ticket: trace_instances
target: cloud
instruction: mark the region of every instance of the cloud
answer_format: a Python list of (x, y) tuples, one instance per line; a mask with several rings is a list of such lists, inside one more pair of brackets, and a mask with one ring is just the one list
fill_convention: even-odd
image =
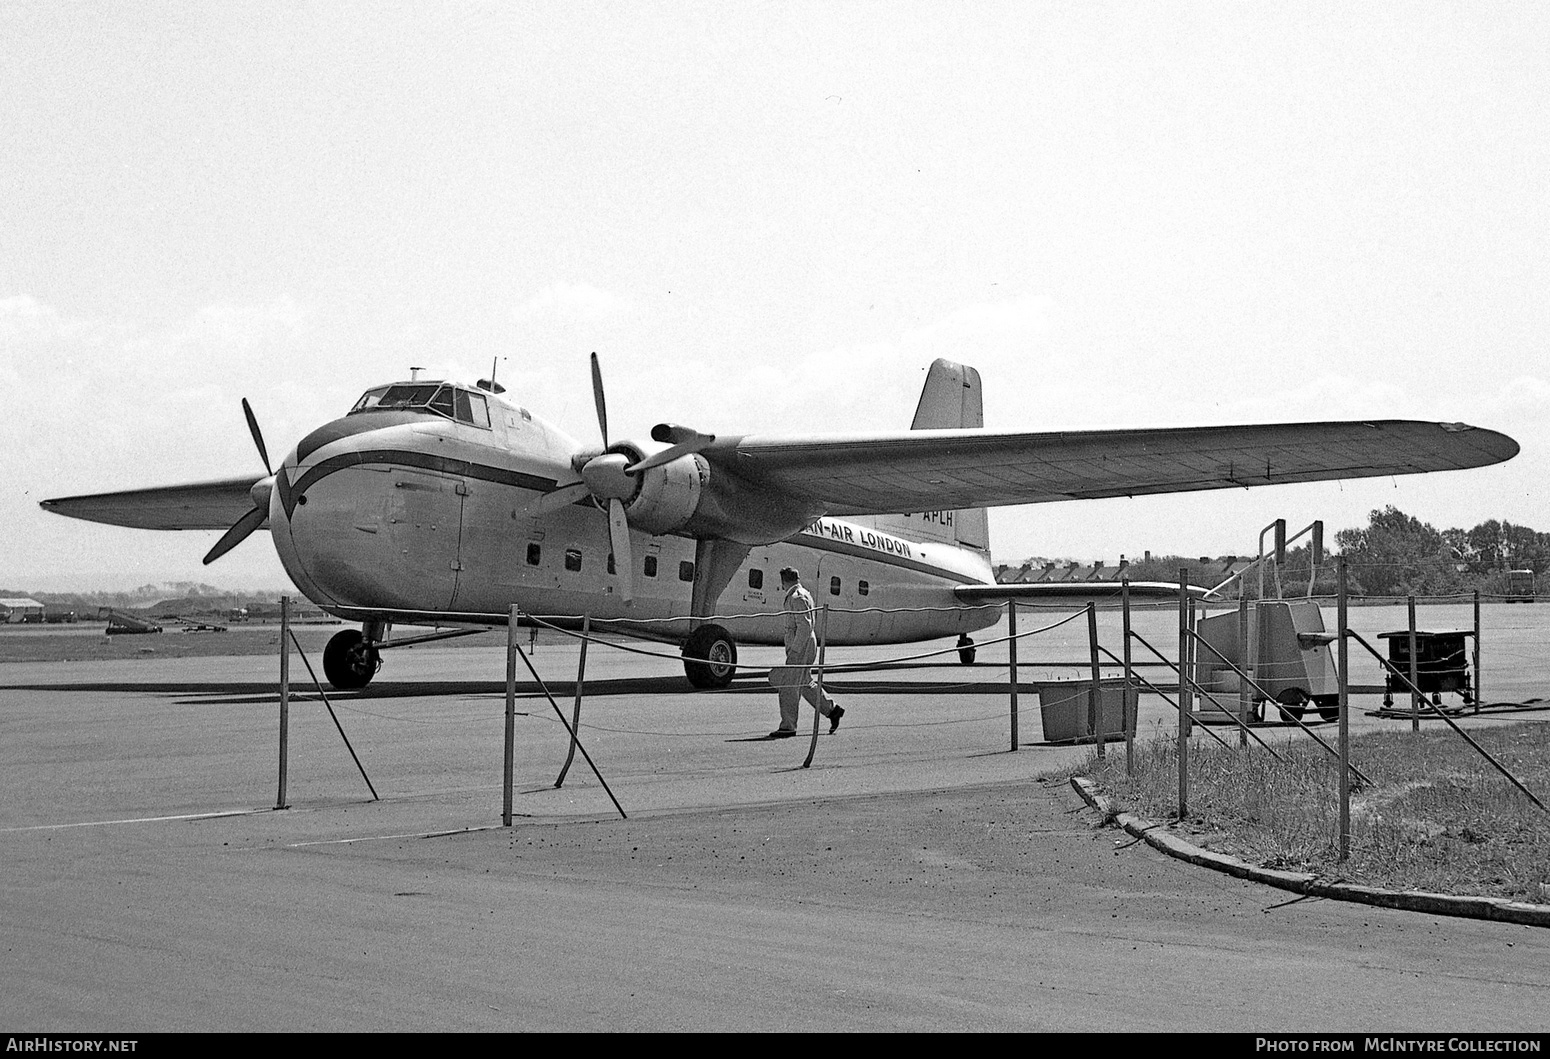
[(103, 323), (65, 316), (52, 306), (41, 302), (30, 295), (21, 294), (0, 298), (0, 341), (6, 349), (15, 350), (21, 347), (52, 345), (63, 342), (79, 341), (96, 343), (112, 336), (117, 329)]
[(519, 323), (532, 323), (542, 321), (593, 321), (625, 312), (633, 308), (629, 300), (586, 284), (555, 283), (545, 287), (513, 310), (513, 319)]

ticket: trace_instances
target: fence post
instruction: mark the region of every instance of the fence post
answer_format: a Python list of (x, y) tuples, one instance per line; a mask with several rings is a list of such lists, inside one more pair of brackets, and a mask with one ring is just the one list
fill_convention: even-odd
[[(813, 686), (817, 690), (812, 703), (814, 711), (813, 726), (808, 753), (801, 767), (805, 769), (809, 768), (814, 758), (822, 715), (819, 708), (824, 698), (824, 673), (828, 618), (830, 611), (829, 604), (825, 604), (818, 616), (821, 623), (818, 629), (818, 653)], [(799, 713), (801, 700), (799, 697), (797, 706)]]
[[(1131, 621), (1128, 574), (1121, 581), (1122, 623), (1123, 645), (1122, 649), (1123, 667), (1123, 697), (1125, 713), (1126, 761), (1127, 775), (1133, 774), (1134, 760), (1134, 735), (1139, 719), (1131, 713), (1132, 692)], [(1139, 710), (1139, 695), (1137, 691), (1135, 713)]]
[(1338, 636), (1339, 748), (1339, 862), (1345, 862), (1350, 856), (1350, 759), (1349, 736), (1349, 654), (1347, 596), (1347, 559), (1342, 555), (1337, 559), (1338, 581), (1337, 630)]
[(1105, 757), (1105, 747), (1102, 712), (1102, 691), (1100, 674), (1095, 602), (1089, 601), (1087, 605), (1091, 675), (1091, 697), (1089, 713), (1091, 720), (1090, 730), (1095, 737), (1097, 758), (1101, 760)]
[[(1252, 692), (1248, 680), (1239, 677), (1239, 714), (1244, 726), (1239, 728), (1239, 748), (1247, 748), (1247, 726), (1249, 722)], [(1240, 658), (1245, 664), (1244, 673), (1249, 672), (1246, 665), (1249, 628), (1247, 599), (1240, 593), (1238, 604), (1238, 622), (1240, 653)]]
[(288, 770), (288, 735), (290, 644), (289, 613), (289, 596), (282, 596), (280, 601), (281, 611), (280, 682), (279, 750), (277, 809), (287, 808), (286, 797)]
[(1411, 595), (1407, 597), (1408, 611), (1408, 632), (1409, 676), (1411, 687), (1411, 715), (1413, 732), (1419, 732), (1420, 706), (1419, 694), (1415, 690), (1418, 686), (1418, 674), (1416, 624), (1416, 609), (1415, 596)]
[(1009, 599), (1007, 603), (1010, 669), (1010, 750), (1015, 753), (1018, 749), (1019, 735), (1018, 726), (1019, 722), (1017, 636), (1016, 611), (1016, 600)]
[(590, 612), (583, 614), (583, 625), (580, 645), (571, 730), (571, 737), (566, 760), (554, 784), (557, 789), (561, 787), (574, 758), (578, 738), (588, 644), (590, 639)]
[(1475, 674), (1474, 687), (1474, 712), (1479, 713), (1482, 698), (1482, 684), (1480, 667), (1481, 647), (1481, 624), (1480, 591), (1475, 589), (1473, 595), (1474, 637), (1473, 657)]
[(512, 823), (513, 807), (514, 734), (516, 668), (516, 654), (520, 649), (517, 641), (518, 609), (516, 605), (511, 605), (508, 614), (508, 632), (504, 748), (503, 793), (503, 826), (510, 827)]
[(1188, 787), (1188, 742), (1192, 704), (1189, 693), (1188, 657), (1189, 617), (1188, 568), (1179, 568), (1179, 653), (1178, 658), (1179, 680), (1179, 714), (1177, 740), (1178, 774), (1178, 819), (1182, 821), (1187, 817)]

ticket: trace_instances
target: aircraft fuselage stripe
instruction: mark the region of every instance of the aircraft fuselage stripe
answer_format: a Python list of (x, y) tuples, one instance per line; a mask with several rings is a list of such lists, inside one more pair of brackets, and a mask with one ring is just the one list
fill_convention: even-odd
[(287, 517), (291, 515), (298, 500), (312, 485), (327, 476), (350, 467), (368, 465), (385, 465), (391, 467), (405, 467), (458, 476), (547, 493), (559, 483), (554, 479), (433, 454), (400, 449), (351, 452), (328, 458), (306, 469), (294, 483), (289, 483), (285, 474), (276, 476)]
[(874, 549), (820, 537), (805, 531), (787, 539), (784, 543), (861, 558), (881, 564), (894, 566), (966, 585), (975, 585), (984, 583), (971, 576)]

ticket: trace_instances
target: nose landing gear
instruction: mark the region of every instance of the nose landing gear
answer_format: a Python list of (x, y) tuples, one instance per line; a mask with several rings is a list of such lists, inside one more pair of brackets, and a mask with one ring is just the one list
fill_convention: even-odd
[(360, 630), (348, 629), (338, 633), (330, 639), (324, 650), (323, 667), (328, 681), (336, 688), (342, 690), (357, 690), (368, 685), (381, 665), (380, 651)]

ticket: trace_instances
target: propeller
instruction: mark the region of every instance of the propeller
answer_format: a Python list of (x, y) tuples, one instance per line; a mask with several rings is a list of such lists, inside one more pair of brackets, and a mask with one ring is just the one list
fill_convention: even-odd
[(671, 447), (625, 468), (625, 473), (632, 476), (671, 462), (683, 456), (698, 453), (714, 442), (717, 436), (711, 434), (703, 434), (690, 428), (669, 424), (659, 424), (650, 432), (653, 439), (660, 442), (676, 442)]
[[(607, 500), (610, 539), (621, 596), (627, 603), (633, 600), (633, 562), (624, 499), (633, 495), (637, 485), (624, 474), (629, 461), (627, 455), (605, 452), (588, 460), (579, 470), (585, 486), (594, 497)], [(598, 356), (594, 351), (590, 357), (591, 377), (600, 432), (605, 450), (609, 445), (605, 395)]]
[(247, 399), (242, 398), (242, 408), (252, 437), (266, 471), (266, 476), (251, 487), (249, 492), (255, 506), (233, 524), (204, 557), (203, 564), (207, 566), (231, 550), (262, 525), (268, 516), (270, 499), (274, 483), (274, 474), (271, 468), (265, 445), (255, 416)]
[(672, 424), (660, 424), (651, 431), (654, 441), (671, 443), (669, 448), (634, 462), (627, 454), (607, 451), (610, 445), (604, 388), (598, 356), (594, 351), (589, 358), (595, 406), (604, 450), (601, 454), (577, 454), (572, 465), (582, 478), (581, 482), (559, 487), (539, 497), (530, 504), (528, 510), (535, 515), (551, 514), (587, 496), (604, 503), (608, 513), (610, 541), (623, 600), (632, 600), (633, 563), (625, 505), (638, 491), (640, 474), (706, 448), (715, 441), (715, 436)]

